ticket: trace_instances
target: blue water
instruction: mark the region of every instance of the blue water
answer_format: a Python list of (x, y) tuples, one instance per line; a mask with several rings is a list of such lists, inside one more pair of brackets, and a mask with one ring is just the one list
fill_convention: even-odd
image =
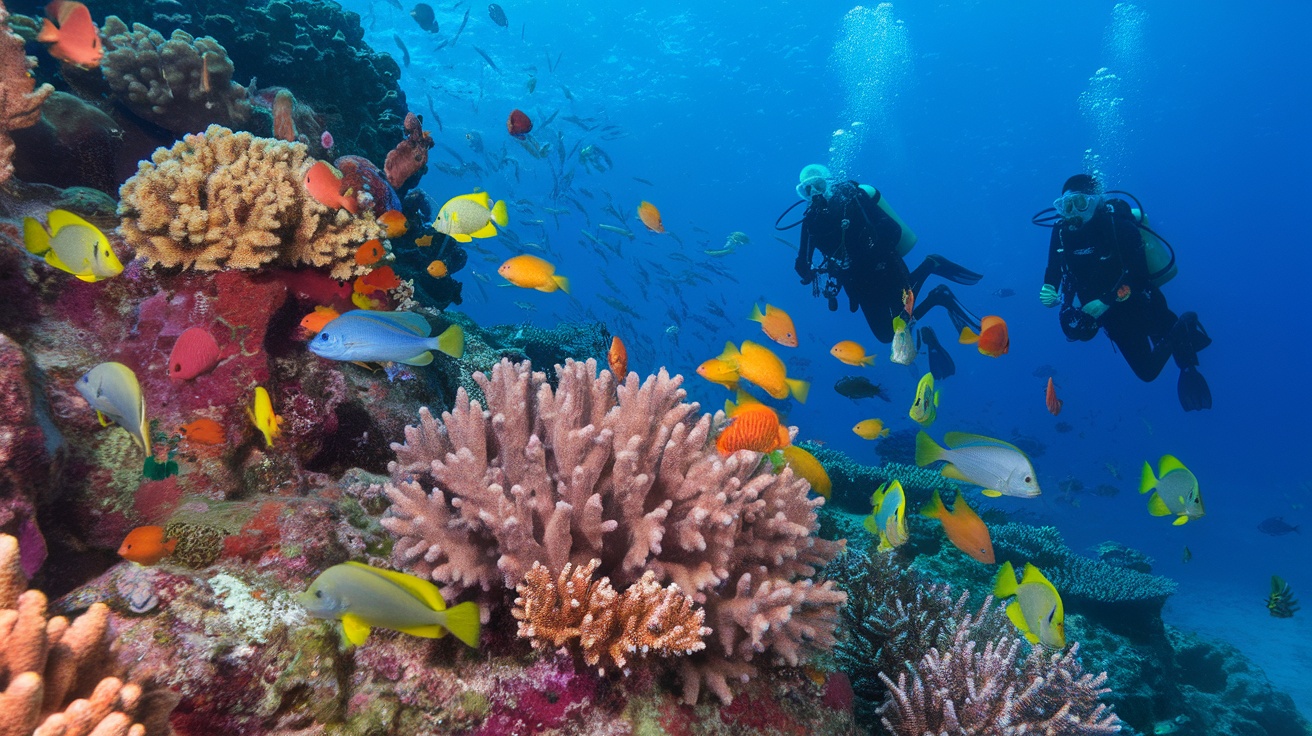
[[(1271, 515), (1307, 526), (1312, 482), (1305, 463), (1312, 395), (1308, 390), (1307, 275), (1312, 269), (1307, 199), (1312, 168), (1312, 66), (1305, 55), (1312, 5), (1152, 2), (1116, 9), (1113, 2), (912, 3), (860, 10), (836, 2), (708, 3), (503, 2), (511, 25), (497, 28), (479, 3), (455, 47), (433, 51), (438, 39), (450, 38), (463, 12), (437, 7), (441, 34), (431, 37), (386, 1), (345, 3), (364, 16), (370, 45), (392, 52), (399, 33), (413, 58), (401, 77), (411, 110), (422, 113), (438, 140), (477, 162), (464, 136), (478, 130), (492, 153), (505, 145), (523, 171), (459, 179), (431, 170), (421, 185), (439, 202), (478, 186), (503, 199), (535, 202), (559, 271), (573, 279), (574, 298), (483, 284), (485, 299), (469, 270), (490, 276), (513, 251), (500, 241), (482, 241), (495, 255), (470, 254), (463, 309), (482, 323), (526, 321), (542, 326), (592, 314), (631, 344), (631, 369), (646, 373), (661, 367), (686, 375), (690, 396), (713, 409), (729, 394), (692, 373), (729, 340), (766, 340), (747, 317), (754, 299), (787, 309), (802, 334), (800, 347), (777, 352), (811, 360), (797, 374), (815, 383), (809, 402), (787, 408), (802, 435), (876, 463), (875, 445), (849, 432), (856, 421), (878, 415), (894, 430), (915, 427), (906, 414), (919, 372), (889, 363), (859, 314), (830, 313), (792, 273), (793, 251), (774, 239), (773, 222), (790, 203), (799, 168), (849, 151), (848, 175), (878, 187), (921, 239), (909, 262), (935, 251), (987, 275), (982, 283), (956, 292), (977, 313), (1002, 315), (1010, 325), (1011, 353), (996, 360), (950, 344), (959, 372), (941, 385), (944, 400), (932, 434), (959, 428), (1006, 437), (1017, 431), (1048, 446), (1036, 463), (1045, 495), (1036, 500), (1003, 499), (1001, 506), (1057, 525), (1076, 549), (1110, 538), (1145, 550), (1183, 589), (1167, 610), (1168, 621), (1232, 639), (1312, 714), (1312, 640), (1307, 611), (1287, 621), (1269, 617), (1262, 603), (1272, 574), (1284, 575), (1297, 594), (1312, 595), (1308, 535), (1264, 536), (1255, 526)], [(1066, 343), (1053, 312), (1037, 303), (1049, 236), (1028, 218), (1051, 203), (1066, 178), (1090, 165), (1143, 200), (1155, 227), (1177, 248), (1181, 274), (1163, 290), (1174, 310), (1197, 310), (1215, 343), (1200, 356), (1216, 402), (1212, 411), (1184, 414), (1177, 403), (1173, 364), (1152, 385), (1139, 382), (1103, 336), (1088, 344)], [(553, 181), (546, 168), (506, 136), (505, 117), (515, 107), (540, 122), (554, 110), (620, 126), (625, 137), (604, 141), (559, 117), (537, 139), (597, 142), (615, 162), (613, 171), (593, 175), (570, 163), (593, 223), (619, 224), (601, 211), (605, 191), (630, 215), (644, 198), (660, 206), (669, 235), (648, 235), (631, 215), (638, 237), (607, 265), (578, 243), (583, 217), (542, 215)], [(1182, 528), (1149, 516), (1136, 488), (1140, 466), (1166, 452), (1176, 455), (1200, 477), (1207, 516)], [(893, 402), (852, 402), (831, 391), (837, 377), (858, 372), (831, 359), (827, 348), (840, 339), (860, 340), (879, 360), (865, 375), (889, 388)], [(671, 258), (678, 253), (722, 267), (734, 276), (673, 290), (652, 283), (648, 301), (638, 293), (636, 264), (660, 264), (676, 274), (694, 266)], [(1043, 363), (1056, 367), (1070, 433), (1057, 433), (1034, 370)], [(1079, 509), (1056, 501), (1058, 482), (1068, 477), (1120, 487), (1117, 497), (1081, 496)], [(601, 300), (604, 274), (626, 291), (643, 317), (627, 325)], [(681, 317), (677, 335), (666, 334), (681, 303), (721, 327), (713, 332)], [(751, 241), (726, 257), (705, 256), (735, 230)], [(511, 228), (525, 241), (542, 242), (539, 232), (512, 210)], [(948, 320), (938, 311), (925, 320), (951, 342)], [(733, 323), (708, 315), (707, 301), (723, 304)], [(500, 69), (491, 69), (472, 47), (487, 51)], [(644, 349), (632, 331), (650, 336), (655, 350)], [(1117, 81), (1094, 80), (1104, 67)], [(432, 160), (454, 161), (438, 147)], [(1179, 562), (1186, 544), (1194, 561)]]

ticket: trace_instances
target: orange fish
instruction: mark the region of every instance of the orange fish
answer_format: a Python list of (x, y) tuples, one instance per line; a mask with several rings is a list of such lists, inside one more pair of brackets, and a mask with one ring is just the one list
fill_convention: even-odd
[(538, 257), (526, 254), (513, 257), (505, 261), (498, 269), (498, 273), (510, 283), (521, 288), (529, 288), (544, 292), (552, 292), (560, 290), (569, 295), (570, 285), (568, 278), (556, 274), (554, 265)]
[(426, 235), (416, 238), (415, 242), (416, 246), (421, 247), (427, 247), (431, 245), (433, 240), (433, 236), (431, 235)]
[(355, 260), (358, 265), (364, 266), (373, 265), (383, 258), (386, 253), (379, 239), (372, 239), (365, 242), (357, 251), (355, 255)]
[(912, 316), (915, 303), (915, 294), (909, 289), (904, 289), (902, 293), (904, 310), (908, 317)]
[(789, 347), (798, 347), (798, 341), (795, 328), (790, 316), (784, 311), (767, 303), (764, 314), (755, 303), (753, 305), (753, 310), (749, 319), (760, 323), (765, 334), (777, 343)]
[(145, 566), (155, 565), (173, 552), (179, 540), (165, 538), (165, 531), (163, 527), (157, 526), (142, 526), (134, 529), (129, 533), (119, 548), (118, 553), (123, 558)]
[(718, 358), (734, 366), (741, 378), (765, 390), (774, 399), (786, 399), (790, 393), (801, 403), (805, 403), (809, 390), (809, 382), (787, 377), (785, 364), (768, 348), (750, 341), (743, 341), (740, 348), (736, 348), (731, 342), (726, 344), (725, 351)]
[(627, 363), (627, 351), (625, 346), (621, 339), (617, 336), (613, 336), (612, 341), (607, 356), (610, 369), (616, 379), (622, 381), (626, 377), (628, 372)]
[(1052, 377), (1049, 377), (1046, 388), (1045, 397), (1047, 410), (1053, 415), (1056, 416), (1060, 414), (1064, 402), (1057, 397), (1054, 384)]
[(378, 222), (385, 227), (385, 234), (387, 238), (394, 238), (407, 233), (408, 227), (405, 215), (399, 211), (393, 210), (389, 210), (378, 218)]
[(873, 365), (875, 361), (874, 355), (867, 355), (864, 349), (860, 344), (850, 340), (845, 340), (834, 345), (830, 351), (831, 355), (846, 364), (859, 367)]
[(977, 335), (969, 326), (963, 327), (959, 339), (960, 344), (976, 344), (980, 353), (990, 357), (998, 357), (1009, 352), (1009, 338), (1007, 325), (1002, 318), (995, 316), (987, 316), (982, 319), (981, 332)]
[(716, 441), (717, 451), (723, 456), (727, 456), (739, 450), (749, 450), (765, 453), (784, 448), (792, 443), (787, 428), (781, 425), (777, 412), (761, 403), (740, 404), (732, 413), (730, 422), (722, 431)]
[(323, 306), (317, 306), (314, 311), (306, 315), (301, 321), (300, 326), (312, 335), (317, 333), (322, 330), (325, 325), (340, 316), (339, 312), (331, 307)]
[(81, 3), (68, 0), (53, 0), (46, 7), (46, 15), (55, 20), (57, 24), (52, 24), (50, 19), (44, 19), (42, 28), (37, 37), (38, 41), (50, 44), (48, 51), (55, 58), (81, 67), (92, 68), (99, 66), (104, 54), (98, 28), (92, 20), (88, 8)]
[(178, 432), (189, 442), (207, 445), (217, 445), (225, 442), (225, 433), (222, 425), (212, 419), (200, 418), (180, 427)]
[(720, 358), (711, 358), (701, 364), (697, 367), (696, 372), (705, 379), (732, 389), (736, 388), (740, 377), (734, 364)]
[(449, 274), (446, 264), (441, 260), (433, 260), (428, 266), (426, 270), (428, 274), (434, 278), (443, 278)]
[(355, 293), (365, 295), (378, 291), (388, 291), (401, 285), (401, 281), (390, 266), (383, 266), (357, 278), (353, 288)]
[(652, 203), (643, 200), (638, 207), (638, 217), (648, 229), (656, 233), (665, 233), (659, 210)]
[(319, 203), (331, 209), (345, 209), (354, 216), (359, 213), (360, 205), (353, 191), (341, 192), (342, 182), (339, 174), (327, 162), (317, 161), (307, 172), (304, 182), (305, 190)]
[(988, 528), (977, 513), (970, 508), (961, 494), (958, 495), (951, 513), (947, 510), (937, 490), (935, 490), (931, 501), (922, 509), (921, 514), (926, 517), (939, 519), (950, 541), (960, 550), (975, 559), (986, 564), (992, 564), (996, 561)]

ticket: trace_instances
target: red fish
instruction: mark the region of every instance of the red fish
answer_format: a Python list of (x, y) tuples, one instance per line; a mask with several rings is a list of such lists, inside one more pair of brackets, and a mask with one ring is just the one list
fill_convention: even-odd
[(118, 554), (125, 559), (147, 566), (156, 564), (169, 555), (173, 553), (178, 540), (165, 538), (165, 531), (163, 527), (157, 526), (144, 526), (133, 529), (127, 536), (118, 550)]
[(51, 44), (48, 49), (51, 55), (58, 59), (81, 67), (92, 68), (99, 66), (104, 54), (98, 28), (91, 18), (89, 10), (82, 3), (69, 0), (53, 0), (46, 7), (46, 14), (58, 24), (52, 24), (50, 19), (44, 19), (42, 28), (37, 38), (40, 42)]
[(787, 428), (782, 425), (776, 412), (769, 407), (758, 403), (748, 403), (739, 406), (734, 412), (731, 420), (716, 440), (717, 451), (723, 456), (727, 456), (739, 450), (749, 450), (765, 453), (784, 448), (791, 444), (791, 439)]
[(617, 336), (613, 336), (612, 341), (607, 356), (610, 369), (617, 380), (623, 381), (627, 375), (627, 351), (625, 346), (621, 339)]
[(510, 114), (507, 123), (507, 128), (510, 135), (518, 139), (524, 139), (527, 134), (532, 131), (533, 125), (529, 117), (519, 109), (514, 109)]
[(180, 427), (178, 432), (189, 442), (207, 445), (215, 445), (222, 444), (225, 440), (225, 432), (221, 424), (211, 419), (201, 418)]
[(379, 223), (384, 226), (387, 238), (395, 238), (406, 233), (408, 229), (406, 218), (404, 214), (396, 210), (389, 210), (378, 218)]
[(401, 285), (401, 281), (390, 266), (382, 266), (356, 279), (354, 287), (355, 293), (366, 295), (378, 291), (388, 291)]
[(198, 327), (191, 327), (182, 333), (175, 343), (168, 360), (168, 374), (171, 380), (176, 381), (190, 380), (209, 371), (217, 364), (220, 354), (219, 347), (214, 337), (205, 329)]
[(1047, 410), (1053, 415), (1056, 416), (1060, 414), (1064, 402), (1057, 397), (1054, 384), (1052, 377), (1049, 377), (1047, 384), (1045, 396)]
[(359, 203), (353, 191), (349, 190), (345, 193), (341, 192), (342, 182), (340, 177), (330, 165), (322, 161), (317, 161), (307, 172), (304, 182), (305, 190), (319, 203), (331, 209), (345, 209), (353, 215), (358, 214), (360, 209)]
[(913, 315), (916, 296), (910, 289), (904, 289), (902, 293), (904, 310), (909, 319)]
[(357, 251), (355, 255), (355, 260), (358, 265), (364, 266), (373, 265), (383, 258), (386, 252), (379, 239), (371, 239), (363, 244)]
[(1002, 318), (995, 316), (985, 316), (981, 323), (981, 332), (977, 335), (969, 326), (963, 327), (959, 339), (960, 344), (976, 344), (980, 353), (990, 357), (998, 357), (1009, 352), (1009, 337), (1007, 325)]

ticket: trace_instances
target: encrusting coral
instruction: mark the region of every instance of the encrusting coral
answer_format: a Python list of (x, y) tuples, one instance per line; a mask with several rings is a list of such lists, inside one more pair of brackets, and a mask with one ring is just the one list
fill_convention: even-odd
[(70, 624), (64, 617), (47, 618), (47, 600), (42, 592), (28, 589), (20, 565), (17, 539), (0, 534), (0, 687), (0, 736), (19, 736), (57, 734), (64, 736), (145, 736), (147, 729), (136, 718), (145, 701), (141, 687), (109, 676), (112, 662), (106, 637), (110, 612), (104, 604), (96, 603)]
[(119, 100), (140, 117), (176, 133), (198, 132), (211, 123), (226, 125), (242, 124), (250, 118), (251, 108), (246, 89), (232, 81), (234, 67), (225, 49), (211, 36), (196, 38), (181, 30), (175, 30), (167, 40), (158, 31), (139, 23), (129, 27), (115, 15), (106, 17), (103, 29), (105, 55), (100, 67), (105, 79)]
[(54, 90), (49, 83), (36, 88), (34, 79), (29, 71), (36, 64), (35, 59), (25, 54), (23, 39), (11, 31), (8, 24), (9, 14), (0, 1), (0, 183), (7, 181), (13, 173), (12, 159), (16, 146), (7, 132), (32, 126), (39, 120), (41, 104)]
[(556, 367), (560, 386), (553, 391), (544, 374), (503, 360), (490, 375), (474, 375), (487, 400), (487, 411), (460, 389), (453, 409), (438, 422), (423, 408), (418, 427), (408, 427), (385, 490), (393, 505), (383, 523), (395, 538), (395, 564), (438, 582), (448, 598), (479, 588), (492, 605), (523, 582), (537, 562), (553, 573), (599, 560), (597, 570), (619, 591), (639, 583), (649, 570), (654, 583), (673, 583), (703, 610), (712, 632), (702, 651), (668, 660), (680, 673), (685, 701), (696, 701), (702, 682), (724, 702), (733, 699), (728, 680), (749, 678), (758, 658), (797, 665), (812, 651), (831, 647), (843, 594), (829, 582), (817, 584), (810, 579), (843, 545), (815, 537), (816, 509), (824, 500), (808, 498), (808, 484), (786, 469), (775, 475), (759, 453), (742, 451), (722, 459), (711, 444), (711, 416), (696, 417), (699, 406), (683, 402), (682, 377), (661, 373), (642, 382), (634, 372), (619, 386), (609, 371), (597, 372), (595, 360)]
[(266, 139), (214, 125), (201, 134), (187, 135), (170, 149), (159, 148), (120, 189), (121, 234), (149, 264), (209, 271), (224, 269), (257, 269), (267, 265), (307, 265), (330, 269), (332, 277), (345, 280), (368, 269), (356, 263), (355, 252), (365, 241), (385, 235), (370, 212), (354, 218), (346, 210), (330, 210), (307, 193), (303, 183), (307, 172), (315, 162), (303, 144)]

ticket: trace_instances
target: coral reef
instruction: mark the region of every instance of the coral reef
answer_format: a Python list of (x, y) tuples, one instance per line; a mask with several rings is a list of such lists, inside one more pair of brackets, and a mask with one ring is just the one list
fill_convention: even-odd
[(117, 161), (122, 149), (123, 129), (112, 117), (94, 105), (66, 92), (56, 91), (46, 101), (36, 125), (14, 132), (13, 137), (18, 146), (14, 159), (15, 176), (27, 182), (38, 182), (62, 187), (89, 186), (109, 194), (116, 192), (121, 181), (117, 174)]
[(1275, 690), (1264, 674), (1231, 645), (1218, 641), (1211, 641), (1167, 627), (1168, 638), (1175, 653), (1173, 678), (1178, 684), (1182, 701), (1178, 712), (1188, 714), (1191, 733), (1210, 734), (1266, 734), (1270, 736), (1304, 736), (1312, 732), (1312, 724), (1298, 712), (1289, 695)]
[(607, 370), (597, 376), (595, 360), (558, 367), (560, 386), (553, 391), (543, 374), (503, 361), (490, 376), (474, 375), (487, 400), (487, 413), (461, 389), (454, 409), (437, 422), (425, 408), (418, 427), (408, 427), (385, 490), (393, 504), (382, 524), (396, 537), (395, 563), (437, 582), (449, 598), (474, 589), (495, 605), (539, 562), (553, 571), (602, 559), (601, 571), (618, 590), (634, 584), (650, 569), (659, 582), (673, 582), (703, 608), (714, 634), (703, 651), (677, 660), (687, 702), (696, 702), (702, 682), (726, 703), (733, 698), (727, 681), (751, 676), (757, 657), (796, 665), (811, 651), (828, 648), (843, 595), (830, 583), (816, 584), (809, 578), (842, 547), (814, 537), (816, 499), (807, 499), (806, 484), (786, 470), (776, 476), (761, 466), (759, 455), (743, 451), (723, 460), (709, 445), (710, 416), (693, 421), (697, 405), (682, 403), (681, 378), (660, 374), (640, 383), (635, 373), (618, 387)]
[(271, 264), (305, 264), (329, 269), (334, 278), (346, 279), (365, 271), (354, 259), (355, 250), (368, 239), (382, 237), (382, 230), (369, 212), (355, 219), (344, 210), (330, 210), (306, 193), (302, 181), (313, 162), (304, 145), (259, 138), (212, 125), (203, 134), (189, 135), (169, 149), (159, 149), (120, 190), (121, 233), (149, 264), (209, 271), (224, 269), (256, 269)]
[(45, 408), (38, 400), (39, 394), (30, 384), (31, 365), (19, 346), (8, 337), (0, 333), (0, 532), (11, 534), (19, 540), (23, 574), (34, 575), (46, 558), (46, 547), (39, 525), (37, 507), (53, 499), (58, 478), (53, 457), (61, 449), (62, 439), (51, 423)]
[(35, 65), (35, 59), (26, 55), (24, 48), (24, 40), (9, 29), (9, 13), (0, 1), (0, 185), (8, 180), (13, 172), (12, 161), (16, 146), (8, 133), (36, 124), (42, 105), (54, 89), (50, 84), (42, 84), (38, 89), (30, 72)]
[(387, 179), (391, 186), (399, 190), (416, 174), (422, 172), (427, 163), (428, 152), (435, 144), (430, 134), (423, 130), (421, 118), (410, 111), (405, 116), (404, 127), (406, 136), (386, 157), (384, 168)]
[(212, 37), (194, 37), (182, 30), (174, 30), (168, 40), (156, 30), (137, 22), (130, 28), (116, 16), (111, 15), (105, 18), (103, 29), (105, 56), (100, 67), (105, 79), (117, 98), (137, 116), (175, 133), (198, 133), (211, 123), (232, 127), (245, 125), (252, 112), (246, 89), (232, 81), (234, 67), (225, 49)]
[(892, 479), (898, 479), (905, 489), (908, 508), (918, 508), (920, 503), (927, 501), (934, 489), (958, 489), (962, 487), (954, 481), (943, 478), (937, 471), (895, 463), (888, 463), (877, 466), (859, 464), (843, 452), (819, 446), (804, 445), (822, 463), (834, 484), (829, 501), (846, 512), (864, 515), (870, 513), (870, 494), (880, 485)]

